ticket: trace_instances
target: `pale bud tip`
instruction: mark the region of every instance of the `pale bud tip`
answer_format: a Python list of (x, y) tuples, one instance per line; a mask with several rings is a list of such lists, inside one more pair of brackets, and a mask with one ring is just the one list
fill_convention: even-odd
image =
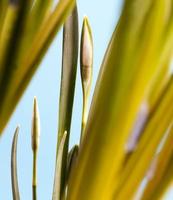
[(34, 96), (34, 100), (33, 107), (34, 117), (38, 117), (39, 113), (38, 112), (38, 101), (36, 96)]
[(16, 128), (17, 129), (19, 130), (20, 128), (20, 124), (18, 124)]
[(20, 125), (17, 125), (16, 129), (15, 130), (15, 135), (18, 135), (20, 129)]
[(83, 21), (86, 22), (88, 22), (88, 16), (86, 15), (83, 16)]
[(34, 96), (34, 107), (37, 107), (37, 98), (38, 97)]
[(64, 131), (64, 137), (68, 136), (67, 135), (67, 131)]

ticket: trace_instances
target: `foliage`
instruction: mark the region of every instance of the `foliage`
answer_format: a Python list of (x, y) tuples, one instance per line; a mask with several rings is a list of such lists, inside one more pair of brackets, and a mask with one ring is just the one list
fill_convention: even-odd
[[(173, 109), (172, 105), (173, 97), (173, 80), (170, 69), (173, 47), (173, 0), (130, 0), (125, 0), (121, 15), (113, 34), (104, 57), (96, 85), (90, 111), (88, 116), (87, 102), (90, 91), (93, 63), (93, 44), (92, 33), (87, 17), (84, 18), (80, 45), (80, 64), (83, 95), (83, 111), (81, 129), (81, 144), (74, 146), (70, 151), (68, 147), (70, 132), (78, 55), (78, 19), (77, 8), (74, 1), (61, 0), (53, 12), (49, 11), (48, 0), (45, 4), (38, 0), (32, 8), (32, 2), (27, 4), (22, 1), (10, 1), (9, 6), (5, 0), (0, 5), (4, 11), (0, 18), (2, 25), (0, 39), (0, 87), (1, 91), (0, 96), (1, 100), (0, 105), (0, 130), (2, 131), (23, 92), (36, 69), (40, 61), (57, 30), (63, 22), (68, 13), (71, 13), (65, 22), (63, 33), (63, 43), (62, 68), (59, 111), (58, 135), (54, 185), (52, 200), (112, 200), (116, 199), (121, 200), (132, 199), (151, 200), (160, 199), (172, 183), (173, 171)], [(36, 98), (34, 104), (32, 131), (33, 165), (33, 199), (37, 199), (37, 155), (39, 140), (39, 116)], [(17, 160), (16, 156), (17, 142), (19, 127), (14, 134), (12, 149), (12, 186), (14, 199), (19, 199), (19, 189), (17, 181)], [(37, 9), (42, 9), (36, 21), (35, 17), (38, 13)]]

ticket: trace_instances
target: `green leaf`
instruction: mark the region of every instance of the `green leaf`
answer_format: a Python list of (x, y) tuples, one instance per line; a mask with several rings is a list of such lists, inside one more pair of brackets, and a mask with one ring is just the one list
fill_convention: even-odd
[[(149, 176), (147, 184), (145, 187), (141, 200), (150, 199), (157, 199), (152, 197), (158, 193), (155, 191), (160, 184), (162, 184), (162, 180), (163, 180), (166, 173), (167, 173), (167, 169), (169, 165), (171, 158), (173, 154), (173, 148), (172, 144), (173, 138), (173, 129), (172, 125), (167, 129), (168, 135), (166, 132), (166, 138), (164, 138), (162, 139), (166, 141), (161, 141), (161, 144), (159, 145), (162, 145), (161, 149), (155, 156), (151, 164), (149, 174), (150, 178)], [(154, 168), (153, 166), (154, 163)], [(162, 144), (163, 142), (163, 145)]]
[(66, 177), (66, 166), (67, 162), (68, 150), (70, 131), (71, 121), (72, 115), (73, 103), (75, 87), (76, 75), (77, 66), (78, 52), (78, 15), (77, 6), (75, 6), (74, 10), (68, 18), (64, 25), (63, 36), (63, 48), (62, 63), (61, 84), (60, 92), (59, 111), (58, 135), (57, 147), (57, 151), (58, 151), (59, 145), (65, 131), (67, 131), (67, 137), (64, 152), (63, 163), (63, 167), (61, 173), (61, 185), (62, 189), (65, 187)]
[[(15, 69), (15, 67), (13, 63), (16, 58), (19, 48), (23, 34), (24, 29), (26, 20), (31, 6), (30, 1), (23, 1), (19, 0), (16, 4), (16, 2), (10, 1), (9, 7), (7, 11), (7, 18), (4, 25), (5, 26), (5, 30), (1, 38), (1, 41), (4, 45), (3, 41), (6, 41), (6, 37), (5, 34), (9, 35), (9, 37), (7, 40), (8, 43), (6, 44), (5, 53), (2, 51), (5, 49), (1, 49), (0, 64), (1, 68), (5, 68), (1, 71), (0, 88), (1, 93), (0, 97), (2, 102), (3, 100), (3, 95), (7, 88), (9, 79), (11, 78), (11, 75)], [(9, 26), (11, 25), (12, 27)]]
[(68, 138), (69, 138), (72, 113), (74, 94), (76, 78), (77, 63), (78, 57), (78, 15), (77, 8), (76, 6), (72, 13), (69, 17), (64, 25), (63, 36), (63, 52), (62, 63), (61, 84), (60, 94), (59, 113), (58, 134), (58, 140), (60, 143), (63, 134), (66, 129), (68, 134)]
[[(27, 3), (22, 3), (21, 5), (20, 1), (15, 3), (11, 1), (10, 2), (8, 6), (4, 17), (4, 21), (2, 25), (2, 28), (0, 36), (0, 72), (1, 70), (0, 79), (0, 84), (1, 88), (0, 88), (2, 91), (2, 81), (5, 81), (5, 77), (7, 76), (7, 70), (10, 74), (10, 70), (9, 69), (13, 59), (12, 55), (13, 56), (15, 57), (16, 53), (16, 49), (18, 45), (17, 45), (20, 40), (20, 37), (22, 32), (24, 19), (25, 19), (25, 13), (27, 5)], [(12, 51), (12, 50), (14, 50), (13, 54)], [(4, 87), (6, 88), (6, 84)], [(12, 59), (12, 60), (10, 59), (11, 57)], [(2, 97), (2, 92), (1, 95)], [(24, 9), (24, 13), (23, 11)]]
[(16, 65), (20, 65), (20, 62), (22, 58), (25, 54), (25, 50), (29, 48), (31, 46), (33, 38), (39, 29), (41, 25), (42, 26), (51, 13), (52, 0), (47, 0), (41, 1), (43, 0), (38, 0), (33, 3), (32, 8), (30, 11), (30, 14), (27, 20), (26, 19), (26, 24), (24, 36), (22, 39), (22, 43), (18, 53), (18, 57), (16, 63)]
[(154, 75), (159, 72), (165, 62), (171, 57), (173, 42), (173, 23), (172, 19), (173, 13), (171, 9), (168, 15), (166, 7), (173, 2), (169, 0), (149, 1), (136, 0), (130, 1), (126, 0), (118, 25), (114, 32), (103, 62), (97, 83), (85, 131), (86, 137), (81, 148), (76, 166), (73, 170), (69, 185), (68, 200), (86, 200), (90, 199), (111, 200), (115, 189), (119, 181), (119, 174), (123, 166), (124, 160), (126, 155), (125, 146), (134, 124), (139, 108), (152, 81)]
[(64, 0), (59, 2), (55, 9), (40, 28), (35, 35), (30, 48), (26, 50), (25, 57), (24, 55), (20, 63), (20, 66), (18, 66), (13, 74), (7, 84), (6, 89), (3, 94), (1, 92), (1, 95), (3, 95), (2, 101), (0, 103), (0, 108), (1, 112), (0, 117), (1, 124), (0, 125), (0, 132), (1, 134), (5, 126), (16, 106), (23, 93), (30, 81), (35, 72), (38, 67), (39, 64), (46, 52), (57, 32), (72, 9), (75, 3), (75, 0)]
[(126, 145), (126, 149), (127, 153), (126, 158), (127, 156), (126, 162), (127, 164), (127, 160), (132, 152), (134, 151), (138, 143), (138, 142), (142, 136), (143, 132), (143, 130), (148, 122), (160, 103), (161, 100), (164, 95), (165, 91), (170, 83), (171, 75), (169, 72), (168, 67), (171, 65), (167, 63), (157, 75), (154, 79), (154, 80), (149, 89), (148, 93), (147, 93), (145, 98), (143, 101), (139, 111), (133, 127), (132, 132), (129, 136), (128, 141)]
[(66, 145), (65, 147), (67, 140), (67, 132), (64, 132), (64, 134), (59, 145), (57, 155), (56, 164), (54, 180), (53, 193), (52, 200), (61, 200), (62, 198), (63, 193), (65, 188), (61, 188), (64, 186), (60, 183), (62, 183), (62, 179), (63, 165), (64, 156)]
[(11, 154), (11, 174), (12, 188), (13, 200), (20, 200), (19, 190), (18, 185), (17, 168), (17, 145), (18, 139), (19, 127), (17, 127), (14, 135), (13, 140)]
[(155, 191), (149, 200), (156, 199), (156, 200), (160, 200), (163, 199), (161, 200), (165, 199), (163, 198), (167, 191), (172, 188), (173, 180), (173, 156), (172, 156), (167, 167), (165, 171), (165, 173), (161, 181), (156, 188)]
[(0, 11), (1, 9), (0, 18), (0, 33), (1, 35), (2, 25), (3, 27), (4, 18), (6, 11), (8, 3), (8, 0), (1, 0), (0, 3)]
[(34, 4), (32, 10), (31, 8), (31, 13), (29, 18), (28, 21), (28, 28), (30, 40), (29, 41), (33, 38), (34, 34), (36, 33), (38, 29), (44, 22), (49, 15), (50, 15), (52, 3), (52, 0), (47, 0), (41, 1), (43, 0), (37, 0)]
[(21, 38), (23, 35), (24, 28), (25, 26), (25, 22), (27, 18), (30, 7), (30, 1), (22, 1), (20, 0), (16, 2), (14, 1), (10, 1), (6, 12), (4, 21), (2, 29), (0, 36), (0, 100), (1, 98), (0, 107), (1, 114), (5, 108), (6, 107), (1, 107), (4, 105), (2, 105), (6, 97), (6, 92), (8, 91), (8, 87), (11, 80), (16, 69), (16, 66), (14, 65), (16, 57), (17, 57), (20, 44), (21, 44)]
[[(173, 109), (170, 109), (173, 99), (173, 92), (172, 94), (173, 86), (173, 78), (172, 78), (161, 101), (149, 121), (144, 130), (143, 135), (143, 136), (139, 142), (135, 152), (132, 155), (129, 161), (125, 167), (123, 169), (123, 173), (119, 175), (119, 183), (116, 191), (114, 195), (114, 198), (120, 199), (133, 198), (136, 191), (139, 186), (139, 185), (146, 173), (152, 160), (153, 159), (156, 152), (158, 146), (160, 142), (164, 136), (166, 131), (171, 123), (172, 123), (173, 115)], [(170, 132), (170, 136), (168, 137), (172, 138), (172, 130)], [(163, 116), (166, 111), (167, 115), (163, 118)]]
[(68, 154), (67, 165), (67, 172), (66, 181), (68, 185), (68, 181), (73, 167), (76, 161), (78, 155), (79, 147), (78, 145), (75, 145), (70, 151)]

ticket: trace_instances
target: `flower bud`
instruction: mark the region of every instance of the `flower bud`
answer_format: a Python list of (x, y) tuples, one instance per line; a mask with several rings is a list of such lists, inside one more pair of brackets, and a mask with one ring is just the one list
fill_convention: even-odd
[(93, 42), (91, 30), (87, 17), (84, 17), (82, 30), (81, 41), (80, 57), (81, 71), (81, 76), (83, 89), (85, 93), (89, 93), (90, 88), (91, 84), (92, 77), (93, 59)]
[(36, 97), (34, 97), (33, 113), (32, 124), (32, 148), (34, 152), (38, 150), (40, 137), (40, 120), (38, 108), (38, 105)]

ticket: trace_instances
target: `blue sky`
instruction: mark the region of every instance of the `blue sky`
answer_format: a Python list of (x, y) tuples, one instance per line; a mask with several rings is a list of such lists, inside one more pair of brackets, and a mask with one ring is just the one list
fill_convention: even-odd
[[(17, 124), (20, 124), (21, 129), (20, 130), (18, 148), (18, 171), (21, 199), (30, 200), (32, 196), (31, 184), (32, 182), (32, 162), (31, 139), (31, 122), (33, 97), (37, 95), (41, 119), (41, 140), (39, 152), (38, 173), (38, 199), (46, 200), (51, 198), (53, 182), (55, 160), (56, 142), (57, 138), (58, 106), (61, 69), (61, 49), (62, 45), (61, 41), (62, 37), (62, 31), (60, 31), (53, 43), (31, 83), (24, 95), (20, 103), (12, 117), (8, 126), (5, 130), (5, 133), (0, 141), (0, 158), (1, 162), (0, 167), (0, 199), (12, 200), (11, 189), (10, 164), (11, 145), (13, 134)], [(92, 1), (78, 0), (79, 22), (81, 27), (82, 23), (82, 19), (84, 15), (88, 16), (93, 33), (94, 45), (94, 67), (92, 91), (93, 92), (98, 72), (109, 40), (120, 13), (121, 4), (122, 0), (116, 0), (102, 1), (98, 0)], [(79, 138), (82, 102), (82, 93), (80, 80), (79, 67), (78, 68), (74, 106), (73, 111), (74, 109), (71, 132), (72, 133), (70, 145), (71, 146), (77, 142)]]

